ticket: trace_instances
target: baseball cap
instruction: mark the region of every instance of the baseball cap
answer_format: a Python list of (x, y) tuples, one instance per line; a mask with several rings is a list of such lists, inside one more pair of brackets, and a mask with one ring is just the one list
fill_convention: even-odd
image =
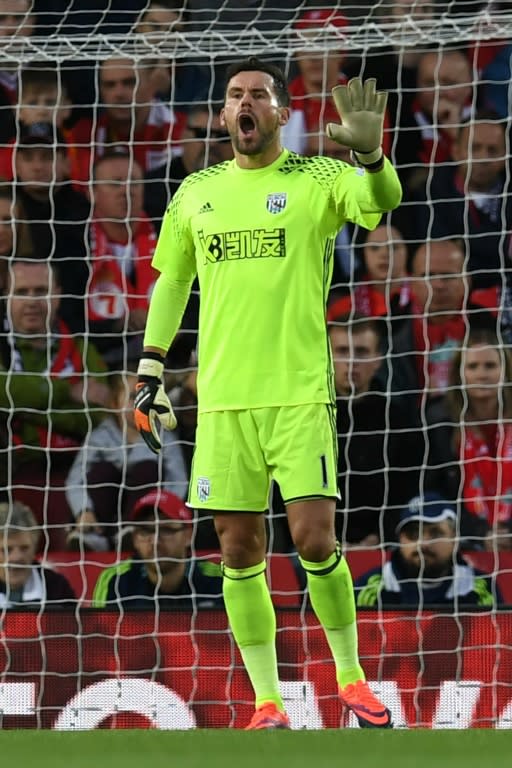
[(300, 31), (310, 30), (321, 27), (326, 27), (330, 25), (339, 28), (343, 28), (348, 26), (348, 19), (342, 14), (331, 8), (310, 9), (301, 15), (295, 24), (295, 30)]
[(20, 127), (18, 143), (18, 147), (31, 146), (35, 146), (39, 145), (44, 146), (65, 145), (65, 140), (63, 135), (60, 130), (50, 123), (39, 122), (31, 124), (20, 123)]
[(183, 521), (188, 522), (192, 520), (192, 514), (189, 508), (187, 508), (182, 499), (173, 493), (163, 490), (156, 490), (148, 493), (140, 498), (135, 504), (130, 515), (130, 520), (135, 521), (140, 517), (143, 512), (148, 510), (154, 513), (155, 509), (170, 520)]
[(434, 492), (428, 492), (421, 496), (417, 496), (411, 499), (405, 508), (403, 508), (400, 514), (400, 519), (396, 527), (397, 535), (405, 525), (411, 522), (436, 523), (448, 520), (456, 521), (457, 515), (455, 507), (438, 494)]

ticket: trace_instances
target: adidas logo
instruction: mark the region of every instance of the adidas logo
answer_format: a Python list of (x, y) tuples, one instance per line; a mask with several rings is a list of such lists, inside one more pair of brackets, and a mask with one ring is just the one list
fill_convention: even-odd
[(208, 202), (207, 202), (199, 209), (198, 213), (200, 214), (210, 212), (214, 211), (212, 205)]

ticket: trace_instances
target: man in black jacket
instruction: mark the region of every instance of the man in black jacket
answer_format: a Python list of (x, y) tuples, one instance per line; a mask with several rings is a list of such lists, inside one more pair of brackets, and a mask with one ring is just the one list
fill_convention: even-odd
[(70, 181), (65, 177), (66, 159), (66, 147), (64, 137), (50, 123), (36, 123), (29, 125), (20, 125), (20, 134), (14, 155), (16, 198), (21, 202), (29, 224), (31, 237), (34, 247), (33, 259), (50, 259), (53, 265), (57, 267), (61, 284), (63, 297), (60, 309), (60, 316), (72, 331), (83, 332), (85, 325), (85, 293), (89, 275), (86, 244), (86, 226), (90, 216), (90, 204), (86, 197), (73, 189)]
[(416, 490), (421, 462), (420, 446), (416, 423), (412, 421), (410, 410), (405, 409), (397, 395), (383, 391), (377, 375), (382, 364), (380, 321), (357, 316), (351, 318), (343, 317), (329, 324), (329, 334), (333, 353), (337, 399), (338, 473), (342, 501), (337, 517), (337, 536), (346, 544), (369, 546), (394, 540), (394, 531), (399, 509)]
[(417, 607), (428, 605), (467, 605), (491, 607), (502, 600), (499, 590), (490, 577), (475, 570), (458, 551), (457, 514), (454, 506), (446, 501), (437, 493), (429, 492), (411, 499), (402, 511), (396, 531), (399, 538), (399, 545), (387, 563), (362, 575), (355, 584), (357, 607), (378, 607), (398, 605)]

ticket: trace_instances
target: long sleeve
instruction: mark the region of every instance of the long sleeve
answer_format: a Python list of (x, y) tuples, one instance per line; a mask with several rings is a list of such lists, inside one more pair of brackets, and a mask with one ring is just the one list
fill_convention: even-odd
[(156, 281), (150, 304), (144, 339), (144, 346), (168, 350), (180, 326), (181, 322), (191, 290), (192, 280), (186, 281), (171, 279), (162, 273)]

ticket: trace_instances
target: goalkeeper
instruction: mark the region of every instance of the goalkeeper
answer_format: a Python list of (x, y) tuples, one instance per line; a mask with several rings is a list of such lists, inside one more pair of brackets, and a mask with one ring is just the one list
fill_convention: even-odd
[(354, 712), (361, 727), (390, 728), (390, 711), (372, 694), (359, 661), (356, 618), (351, 574), (333, 532), (337, 483), (335, 398), (331, 357), (324, 309), (332, 272), (334, 239), (347, 220), (371, 230), (378, 225), (382, 213), (400, 205), (401, 189), (397, 174), (380, 149), (387, 94), (375, 91), (375, 81), (356, 78), (332, 91), (342, 124), (328, 124), (328, 136), (351, 149), (358, 167), (326, 157), (301, 157), (281, 148), (280, 131), (289, 118), (289, 98), (285, 77), (279, 69), (252, 57), (229, 67), (221, 120), (231, 138), (235, 159), (187, 176), (166, 212), (153, 264), (160, 273), (151, 299), (135, 404), (136, 425), (154, 452), (160, 449), (159, 425), (172, 430), (177, 423), (162, 384), (164, 358), (177, 331), (196, 273), (200, 286), (198, 389), (199, 415), (188, 505), (213, 513), (223, 559), (223, 593), (230, 626), (255, 693), (255, 712), (248, 729), (289, 728), (280, 693), (276, 652), (276, 619), (265, 575), (266, 538), (264, 516), (272, 477), (277, 481), (285, 501), (290, 531), (307, 576), (310, 599), (334, 657), (340, 701)]

